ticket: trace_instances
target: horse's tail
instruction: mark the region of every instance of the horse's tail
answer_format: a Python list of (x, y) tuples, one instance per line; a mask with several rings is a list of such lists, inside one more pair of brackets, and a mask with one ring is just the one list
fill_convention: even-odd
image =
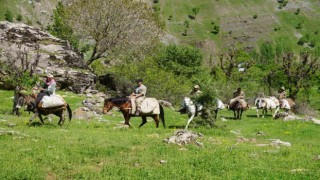
[(72, 111), (70, 106), (67, 102), (67, 109), (69, 116), (69, 121), (71, 121), (72, 117)]
[(159, 116), (161, 121), (162, 121), (164, 128), (166, 127), (165, 124), (164, 110), (164, 107), (163, 109), (162, 105), (159, 104), (160, 110), (160, 115)]

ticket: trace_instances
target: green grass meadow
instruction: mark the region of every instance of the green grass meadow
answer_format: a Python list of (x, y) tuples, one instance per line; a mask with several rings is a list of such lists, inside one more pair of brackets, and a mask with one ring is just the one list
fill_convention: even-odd
[[(138, 117), (131, 119), (132, 128), (116, 128), (123, 120), (120, 113), (114, 110), (114, 115), (103, 115), (102, 120), (97, 119), (85, 120), (74, 119), (70, 122), (66, 121), (62, 128), (57, 125), (58, 118), (53, 116), (53, 122), (45, 121), (45, 126), (36, 125), (29, 128), (26, 124), (31, 115), (24, 111), (21, 117), (10, 115), (12, 104), (13, 91), (0, 91), (0, 136), (1, 147), (0, 156), (0, 179), (320, 179), (320, 162), (317, 158), (320, 153), (320, 140), (319, 126), (310, 122), (273, 120), (270, 115), (263, 119), (255, 117), (256, 112), (252, 109), (244, 112), (243, 119), (237, 121), (230, 119), (232, 112), (223, 109), (218, 116), (215, 129), (203, 127), (189, 130), (203, 134), (204, 137), (197, 140), (203, 143), (203, 147), (192, 144), (182, 146), (164, 143), (163, 140), (173, 135), (177, 129), (185, 126), (187, 117), (179, 114), (169, 109), (165, 109), (167, 128), (155, 128), (155, 123), (151, 121), (141, 128), (137, 128), (141, 121)], [(73, 110), (81, 106), (81, 102), (85, 96), (64, 92), (60, 92), (70, 104)], [(256, 146), (260, 144), (271, 144), (269, 139), (278, 139), (291, 143), (292, 147), (280, 146)], [(220, 117), (225, 117), (228, 121), (222, 121)], [(167, 163), (159, 163), (164, 159)]]

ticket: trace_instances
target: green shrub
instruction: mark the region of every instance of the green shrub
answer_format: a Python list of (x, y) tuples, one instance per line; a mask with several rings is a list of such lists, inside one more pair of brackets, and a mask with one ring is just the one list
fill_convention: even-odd
[(185, 76), (188, 78), (190, 78), (197, 74), (201, 73), (202, 58), (202, 54), (200, 50), (191, 46), (170, 44), (171, 45), (165, 46), (161, 48), (159, 53), (156, 58), (157, 62), (161, 68), (162, 68), (167, 71), (171, 72), (177, 75)]
[(21, 22), (23, 18), (21, 14), (18, 14), (16, 18), (16, 20), (20, 22), (20, 20)]
[(69, 41), (74, 48), (78, 48), (79, 46), (79, 38), (75, 36), (73, 32), (71, 27), (67, 24), (66, 17), (67, 19), (67, 13), (65, 8), (62, 2), (60, 1), (54, 11), (53, 20), (53, 25), (48, 27), (50, 33), (55, 36), (62, 39), (67, 40)]
[(221, 28), (217, 25), (214, 25), (213, 30), (212, 29), (211, 33), (216, 34), (218, 34), (220, 29)]
[(253, 17), (254, 19), (258, 19), (256, 18), (259, 16), (255, 15)]
[(11, 11), (7, 9), (4, 15), (5, 15), (5, 20), (11, 22), (13, 22), (13, 15)]

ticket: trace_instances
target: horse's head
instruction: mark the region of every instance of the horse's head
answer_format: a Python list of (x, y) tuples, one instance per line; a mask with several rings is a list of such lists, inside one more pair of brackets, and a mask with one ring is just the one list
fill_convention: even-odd
[(105, 99), (104, 103), (103, 112), (105, 114), (110, 111), (113, 107), (114, 106), (111, 99)]
[(14, 102), (15, 100), (15, 105), (17, 105), (13, 108), (19, 109), (20, 109), (20, 108), (25, 106), (27, 108), (24, 110), (29, 111), (34, 111), (35, 107), (36, 95), (32, 94), (20, 94), (15, 98)]
[(259, 97), (255, 100), (255, 104), (258, 109), (265, 107), (266, 103), (266, 102), (264, 98), (259, 98)]

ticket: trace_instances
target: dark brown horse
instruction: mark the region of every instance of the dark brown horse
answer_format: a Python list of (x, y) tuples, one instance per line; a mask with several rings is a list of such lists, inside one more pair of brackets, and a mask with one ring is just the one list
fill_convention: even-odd
[(40, 103), (36, 105), (35, 106), (36, 100), (36, 95), (35, 94), (31, 94), (27, 95), (21, 95), (17, 98), (17, 102), (15, 102), (16, 106), (14, 107), (18, 113), (20, 107), (27, 106), (26, 111), (33, 112), (34, 114), (35, 115), (31, 117), (29, 121), (29, 127), (32, 123), (33, 120), (37, 115), (43, 125), (44, 123), (42, 116), (42, 115), (46, 115), (53, 114), (59, 117), (60, 118), (58, 124), (58, 125), (62, 126), (64, 123), (64, 118), (63, 114), (65, 110), (67, 110), (69, 115), (69, 121), (71, 121), (72, 117), (72, 112), (70, 107), (68, 103), (66, 103), (63, 105), (55, 107), (49, 108), (42, 108)]
[[(109, 111), (114, 107), (116, 107), (121, 111), (123, 115), (125, 120), (125, 124), (130, 126), (130, 125), (129, 121), (131, 117), (136, 117), (136, 115), (130, 113), (131, 107), (131, 102), (129, 98), (109, 98), (111, 99), (106, 99), (104, 102), (103, 113), (107, 113)], [(157, 129), (159, 125), (159, 117), (162, 122), (164, 127), (165, 127), (165, 124), (164, 111), (163, 107), (159, 104), (160, 112), (160, 114), (145, 114), (141, 113), (138, 116), (142, 117), (142, 123), (138, 126), (141, 127), (146, 123), (147, 123), (147, 117), (152, 117), (154, 120), (156, 124)]]
[(242, 104), (238, 99), (237, 101), (230, 105), (229, 105), (228, 109), (233, 111), (234, 113), (234, 119), (241, 119), (242, 117), (243, 110), (244, 111), (246, 110), (249, 109), (249, 107), (247, 103), (243, 101)]

